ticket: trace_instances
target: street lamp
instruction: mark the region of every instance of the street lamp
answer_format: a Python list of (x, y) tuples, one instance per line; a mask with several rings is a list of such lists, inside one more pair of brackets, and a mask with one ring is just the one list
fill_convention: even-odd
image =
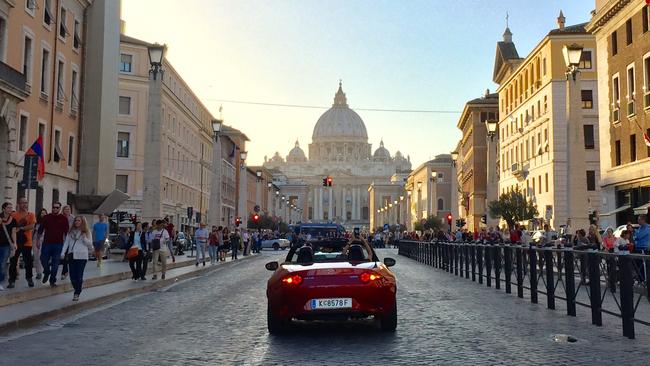
[(223, 121), (219, 119), (213, 119), (211, 122), (213, 132), (212, 173), (209, 210), (210, 216), (208, 219), (212, 225), (219, 225), (221, 222), (220, 215), (221, 217), (221, 159), (222, 161), (221, 152), (221, 143), (219, 139), (219, 134), (222, 129)]
[(261, 179), (262, 175), (262, 172), (258, 170), (257, 172), (256, 170), (256, 176), (258, 180), (259, 181), (263, 180)]
[[(487, 203), (497, 199), (497, 183), (495, 179), (497, 174), (496, 162), (497, 158), (497, 145), (494, 141), (494, 137), (497, 136), (498, 124), (498, 120), (487, 119), (484, 121), (489, 140), (487, 142), (487, 182), (488, 180), (487, 189)], [(486, 225), (490, 226), (491, 220), (489, 217), (486, 221)]]
[(431, 174), (431, 181), (435, 181), (437, 177), (437, 171), (432, 171)]
[(422, 182), (417, 182), (417, 186), (418, 190), (421, 190), (422, 184)]
[(163, 74), (162, 64), (166, 50), (166, 45), (163, 45), (156, 43), (155, 44), (148, 46), (148, 54), (151, 67), (149, 72), (152, 76), (155, 81), (158, 73)]
[(496, 133), (498, 126), (498, 121), (496, 120), (487, 120), (486, 119), (485, 124), (487, 130), (487, 134), (490, 139), (490, 141), (493, 141), (493, 139), (496, 134)]
[(582, 57), (583, 48), (584, 47), (575, 43), (570, 45), (565, 45), (563, 48), (563, 53), (565, 61), (567, 68), (567, 74), (566, 72), (567, 80), (571, 76), (575, 82), (578, 72), (579, 72), (578, 67)]

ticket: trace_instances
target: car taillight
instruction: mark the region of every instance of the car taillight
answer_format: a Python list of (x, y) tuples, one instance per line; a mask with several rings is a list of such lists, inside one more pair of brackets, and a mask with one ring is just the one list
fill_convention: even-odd
[(302, 276), (295, 274), (297, 275), (290, 275), (282, 279), (282, 283), (286, 285), (293, 286), (297, 286), (301, 284), (303, 280)]
[(378, 274), (373, 272), (363, 272), (359, 277), (359, 278), (363, 283), (367, 283), (378, 280), (378, 279), (382, 277)]

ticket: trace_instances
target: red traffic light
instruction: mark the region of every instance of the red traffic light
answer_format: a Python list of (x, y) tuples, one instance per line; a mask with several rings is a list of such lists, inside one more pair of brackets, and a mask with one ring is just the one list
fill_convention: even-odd
[(253, 221), (257, 222), (258, 220), (259, 222), (260, 216), (258, 214), (254, 214), (256, 215), (253, 215)]
[(332, 185), (333, 180), (332, 177), (327, 177), (327, 185), (331, 187)]
[(447, 216), (447, 221), (450, 226), (453, 218), (453, 217), (451, 213), (450, 212)]

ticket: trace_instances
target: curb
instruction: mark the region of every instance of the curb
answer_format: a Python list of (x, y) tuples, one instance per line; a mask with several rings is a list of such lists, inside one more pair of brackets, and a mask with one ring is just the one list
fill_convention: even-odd
[[(0, 308), (7, 306), (38, 299), (67, 292), (73, 290), (71, 283), (65, 280), (65, 283), (59, 283), (55, 289), (48, 286), (39, 287), (37, 288), (27, 289), (4, 296), (0, 296)], [(119, 272), (102, 276), (98, 276), (87, 279), (84, 279), (84, 288), (90, 288), (128, 279), (132, 276), (132, 272), (129, 270), (123, 272)], [(171, 263), (166, 266), (168, 270), (194, 265), (194, 260), (182, 261), (184, 262)], [(152, 268), (150, 267), (147, 272), (147, 275), (151, 273)]]
[(91, 300), (76, 302), (77, 303), (70, 302), (70, 304), (61, 308), (50, 310), (42, 313), (29, 316), (25, 318), (8, 322), (0, 325), (0, 336), (4, 336), (14, 331), (36, 326), (45, 321), (51, 320), (58, 317), (85, 310), (134, 295), (148, 292), (169, 286), (177, 281), (186, 279), (214, 271), (234, 263), (240, 262), (249, 258), (253, 258), (258, 256), (246, 256), (235, 262), (231, 261), (226, 262), (219, 266), (215, 267), (202, 268), (189, 272), (154, 282), (144, 286), (114, 293), (99, 297)]

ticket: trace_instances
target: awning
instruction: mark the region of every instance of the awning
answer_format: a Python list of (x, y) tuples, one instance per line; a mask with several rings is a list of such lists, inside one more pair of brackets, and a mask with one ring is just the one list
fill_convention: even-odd
[(647, 214), (648, 210), (650, 207), (650, 202), (647, 203), (641, 206), (634, 208), (634, 214), (637, 215)]
[(601, 216), (610, 216), (616, 213), (626, 210), (630, 208), (630, 205), (626, 205), (619, 207), (612, 211), (598, 215)]

